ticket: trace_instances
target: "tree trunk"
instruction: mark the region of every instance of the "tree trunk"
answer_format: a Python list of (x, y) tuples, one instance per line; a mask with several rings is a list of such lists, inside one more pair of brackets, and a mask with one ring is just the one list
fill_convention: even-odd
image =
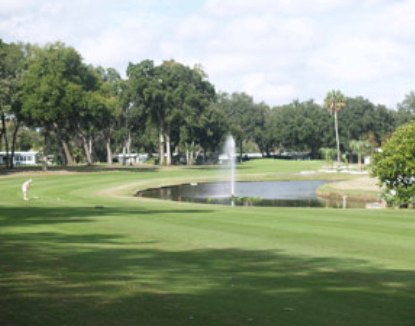
[(8, 168), (10, 168), (11, 164), (13, 164), (13, 157), (9, 157), (9, 144), (7, 135), (7, 131), (5, 118), (5, 114), (3, 113), (1, 116), (1, 120), (2, 124), (3, 134), (5, 145), (6, 159), (7, 157), (6, 166)]
[[(0, 131), (0, 151), (2, 148), (2, 143), (3, 135), (5, 131), (3, 126), (1, 126)], [(0, 119), (1, 121), (3, 120), (1, 119)]]
[(81, 137), (85, 154), (87, 160), (87, 164), (90, 165), (92, 165), (92, 161), (90, 149), (88, 142), (85, 136), (81, 134)]
[(73, 165), (73, 159), (69, 149), (68, 143), (65, 140), (61, 139), (61, 142), (65, 157), (67, 166), (68, 165), (71, 166)]
[(65, 160), (65, 165), (73, 166), (73, 159), (69, 149), (68, 143), (62, 138), (59, 125), (57, 123), (53, 123), (53, 130), (55, 133), (58, 140), (58, 144), (59, 142), (61, 143), (61, 147), (63, 151)]
[(127, 152), (129, 159), (129, 165), (132, 165), (131, 156), (131, 133), (129, 130), (128, 135), (127, 142), (126, 144)]
[(111, 138), (109, 135), (106, 139), (106, 144), (107, 158), (107, 162), (108, 164), (112, 164), (112, 157), (111, 142)]
[(197, 161), (199, 156), (202, 151), (203, 150), (199, 148), (198, 150), (194, 150), (194, 154), (195, 153), (192, 160), (192, 164), (195, 164)]
[(190, 153), (187, 145), (186, 147), (186, 165), (190, 165), (191, 164), (190, 159)]
[(159, 165), (161, 166), (165, 165), (164, 148), (164, 128), (161, 126), (160, 125), (159, 132)]
[(122, 149), (122, 154), (123, 152), (122, 159), (122, 165), (126, 165), (126, 147), (124, 142), (124, 145)]
[(335, 129), (336, 140), (337, 154), (337, 163), (340, 164), (340, 145), (339, 141), (338, 124), (338, 116), (337, 111), (334, 111)]
[(122, 164), (125, 165), (126, 165), (127, 159), (127, 155), (130, 162), (130, 166), (132, 164), (131, 161), (130, 148), (131, 140), (131, 136), (129, 131), (127, 138), (124, 143), (123, 150), (123, 159)]
[(171, 150), (170, 132), (170, 126), (167, 126), (165, 134), (165, 138), (166, 154), (166, 165), (170, 166), (172, 161)]
[(47, 131), (45, 131), (44, 140), (44, 145), (42, 161), (42, 169), (43, 171), (47, 171), (48, 162), (48, 158), (49, 146), (49, 132)]
[(93, 152), (93, 145), (92, 136), (90, 136), (89, 139), (89, 150), (91, 162), (92, 165), (94, 163)]
[(14, 158), (16, 144), (17, 136), (18, 131), (20, 126), (20, 122), (19, 121), (15, 121), (15, 126), (12, 137), (11, 157), (11, 163), (10, 168), (13, 168), (14, 166), (13, 158)]

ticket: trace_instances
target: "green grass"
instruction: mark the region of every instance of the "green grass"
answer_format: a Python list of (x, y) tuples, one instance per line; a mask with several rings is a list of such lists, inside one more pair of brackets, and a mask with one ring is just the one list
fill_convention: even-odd
[(252, 172), (259, 173), (257, 172), (266, 173), (292, 173), (304, 171), (315, 171), (321, 168), (323, 162), (314, 160), (304, 161), (285, 160), (265, 159), (261, 159), (259, 160), (253, 160), (247, 161), (239, 165), (239, 168), (245, 172)]
[[(413, 325), (415, 318), (415, 216), (413, 210), (347, 210), (325, 209), (232, 207), (171, 202), (130, 197), (134, 190), (144, 186), (216, 178), (215, 168), (172, 168), (157, 170), (152, 169), (84, 170), (68, 174), (28, 172), (0, 177), (0, 325)], [(275, 178), (274, 172), (292, 176), (302, 170), (317, 170), (320, 162), (292, 162), (266, 160), (246, 162), (239, 167), (239, 175)], [(34, 181), (29, 203), (21, 201), (20, 184), (30, 176)]]

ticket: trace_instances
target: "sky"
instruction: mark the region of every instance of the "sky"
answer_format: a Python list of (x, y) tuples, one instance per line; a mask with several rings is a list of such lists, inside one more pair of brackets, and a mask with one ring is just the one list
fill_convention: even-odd
[(322, 103), (327, 92), (336, 88), (349, 97), (362, 96), (377, 104), (383, 104), (392, 109), (415, 88), (415, 0), (155, 0), (0, 0), (0, 38), (7, 42), (24, 42), (42, 44), (59, 41), (75, 48), (82, 56), (86, 63), (116, 68), (124, 77), (129, 62), (137, 63), (145, 59), (152, 59), (157, 64), (172, 59), (189, 66), (200, 64), (218, 91), (227, 92), (244, 92), (252, 96), (257, 103), (262, 101), (271, 106), (287, 104), (296, 99), (302, 101), (313, 99), (318, 103)]

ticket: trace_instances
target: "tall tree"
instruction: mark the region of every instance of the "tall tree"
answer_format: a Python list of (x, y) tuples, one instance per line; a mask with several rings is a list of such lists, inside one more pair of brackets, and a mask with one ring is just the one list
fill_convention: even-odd
[(13, 168), (14, 164), (14, 153), (16, 145), (16, 141), (19, 128), (21, 124), (21, 118), (20, 113), (22, 104), (21, 93), (21, 83), (26, 61), (26, 51), (25, 46), (18, 44), (5, 44), (0, 38), (0, 119), (1, 123), (0, 128), (0, 144), (4, 140), (6, 152), (8, 157), (7, 164), (8, 168)]
[(346, 108), (339, 113), (339, 123), (342, 127), (339, 133), (342, 140), (343, 148), (350, 144), (351, 140), (361, 139), (370, 138), (376, 143), (375, 146), (379, 146), (382, 139), (393, 131), (395, 122), (394, 115), (392, 111), (383, 106), (379, 105), (376, 106), (368, 100), (362, 97), (357, 97), (353, 98), (347, 98), (346, 102), (347, 102)]
[(255, 105), (256, 110), (255, 119), (255, 124), (253, 132), (253, 139), (257, 145), (260, 151), (263, 156), (270, 156), (270, 149), (268, 141), (267, 143), (266, 130), (266, 124), (270, 117), (270, 108), (265, 103), (261, 102), (261, 103)]
[[(166, 121), (166, 149), (172, 148), (173, 142), (176, 144), (182, 144), (186, 149), (188, 164), (192, 164), (202, 149), (200, 145), (199, 132), (205, 121), (205, 113), (210, 104), (215, 99), (215, 91), (213, 85), (207, 80), (207, 76), (201, 67), (197, 65), (192, 68), (183, 65), (174, 61), (166, 61), (162, 65), (164, 72), (165, 80), (163, 80), (163, 86), (167, 86), (167, 90), (169, 98)], [(180, 133), (176, 133), (176, 139), (173, 139), (172, 129), (180, 130)], [(168, 160), (170, 155), (167, 155)]]
[(41, 47), (33, 47), (29, 59), (28, 71), (25, 75), (23, 83), (23, 105), (22, 112), (26, 120), (31, 124), (42, 128), (45, 135), (44, 160), (45, 162), (52, 132), (54, 134), (64, 153), (65, 163), (70, 165), (73, 161), (69, 145), (70, 136), (76, 129), (77, 123), (80, 119), (80, 113), (84, 111), (87, 102), (86, 92), (97, 89), (96, 77), (86, 65), (82, 63), (82, 58), (76, 50), (58, 42)]
[(311, 100), (302, 103), (295, 99), (292, 103), (278, 107), (272, 108), (270, 119), (267, 125), (267, 131), (274, 147), (281, 150), (310, 152), (311, 157), (316, 158), (320, 156), (320, 147), (329, 147), (333, 145), (332, 141), (334, 132), (327, 132), (330, 125), (330, 117), (321, 106), (315, 103)]
[[(166, 61), (156, 67), (153, 62), (148, 59), (137, 64), (130, 64), (127, 70), (130, 99), (130, 105), (137, 108), (143, 107), (154, 124), (158, 127), (159, 139), (159, 159), (161, 165), (171, 165), (172, 133), (172, 128), (178, 131), (182, 125), (189, 127), (209, 104), (213, 99), (215, 94), (214, 88), (207, 80), (205, 75), (202, 70), (198, 67), (192, 69), (174, 61)], [(180, 143), (179, 139), (176, 139), (176, 144)]]
[(105, 110), (105, 114), (100, 116), (101, 122), (101, 128), (105, 141), (107, 164), (112, 164), (112, 146), (111, 142), (115, 127), (119, 121), (123, 111), (122, 108), (122, 99), (121, 97), (124, 90), (125, 93), (125, 81), (121, 79), (120, 73), (111, 67), (107, 69), (98, 70), (99, 75), (101, 76), (102, 82), (101, 86), (98, 92), (101, 96), (104, 103)]
[(407, 123), (411, 121), (415, 118), (415, 92), (411, 91), (410, 93), (405, 96), (404, 100), (397, 105), (397, 110), (395, 114), (396, 120), (396, 125), (399, 126), (403, 124)]
[(227, 118), (229, 132), (233, 135), (240, 154), (242, 157), (244, 141), (245, 142), (254, 140), (256, 121), (258, 111), (258, 107), (254, 102), (252, 97), (245, 93), (233, 93), (231, 94), (223, 93), (219, 95), (217, 104), (224, 112)]
[(226, 121), (226, 117), (222, 111), (212, 102), (207, 109), (203, 113), (199, 120), (199, 124), (196, 130), (197, 136), (197, 140), (200, 144), (204, 151), (204, 154), (209, 151), (213, 152), (217, 151), (225, 135), (228, 131), (228, 127)]
[(338, 90), (333, 90), (329, 92), (328, 92), (325, 98), (324, 103), (324, 104), (326, 108), (330, 113), (334, 114), (334, 121), (336, 140), (337, 157), (337, 161), (338, 165), (341, 162), (340, 145), (338, 125), (338, 112), (342, 110), (345, 106), (346, 105), (346, 101), (344, 95)]
[(155, 124), (158, 130), (159, 144), (159, 148), (158, 152), (160, 165), (164, 165), (165, 161), (165, 96), (161, 84), (163, 81), (162, 77), (152, 60), (145, 60), (135, 64), (129, 63), (127, 70), (128, 83), (127, 92), (127, 97), (129, 102), (128, 106), (139, 108), (139, 107), (143, 107), (150, 120)]
[(122, 88), (122, 81), (120, 76), (116, 70), (112, 68), (105, 69), (101, 67), (95, 68), (90, 67), (92, 75), (95, 74), (97, 88), (93, 91), (86, 92), (85, 97), (85, 105), (80, 111), (81, 118), (78, 123), (78, 132), (82, 141), (87, 163), (92, 165), (93, 161), (93, 150), (96, 147), (102, 148), (106, 153), (106, 160), (108, 164), (112, 163), (111, 137), (122, 113), (120, 99)]

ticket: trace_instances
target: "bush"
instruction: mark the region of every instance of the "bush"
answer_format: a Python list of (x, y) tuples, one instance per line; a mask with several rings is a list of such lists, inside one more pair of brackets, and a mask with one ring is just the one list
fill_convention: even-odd
[(377, 176), (383, 185), (384, 200), (391, 206), (396, 206), (405, 207), (409, 205), (414, 206), (415, 200), (415, 121), (414, 121), (398, 128), (393, 134), (386, 144), (382, 148), (382, 150), (374, 155), (373, 160), (373, 175)]

